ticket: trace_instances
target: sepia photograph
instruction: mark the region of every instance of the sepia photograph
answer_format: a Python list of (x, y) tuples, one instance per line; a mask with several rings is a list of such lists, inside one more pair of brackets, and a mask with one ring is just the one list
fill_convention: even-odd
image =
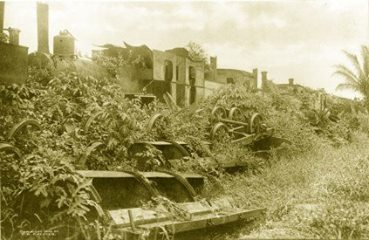
[(178, 0), (174, 1), (140, 0), (27, 0), (0, 1), (0, 240), (240, 240), (263, 239), (369, 239), (369, 0), (206, 0)]

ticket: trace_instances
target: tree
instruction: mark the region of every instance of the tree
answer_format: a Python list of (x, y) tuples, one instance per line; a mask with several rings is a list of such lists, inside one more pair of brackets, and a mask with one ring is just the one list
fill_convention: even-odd
[(361, 64), (358, 57), (358, 56), (354, 54), (344, 51), (345, 54), (350, 61), (352, 65), (353, 69), (350, 68), (341, 64), (336, 66), (335, 74), (336, 74), (344, 78), (345, 82), (338, 85), (336, 89), (338, 90), (343, 89), (351, 89), (362, 94), (364, 99), (364, 103), (369, 109), (369, 49), (365, 46), (361, 46)]
[(199, 44), (195, 42), (190, 41), (187, 45), (186, 48), (188, 50), (189, 54), (189, 56), (192, 60), (197, 61), (204, 61), (206, 64), (207, 62), (208, 56), (206, 52), (203, 47)]
[(189, 56), (192, 60), (197, 61), (203, 61), (204, 63), (204, 68), (205, 72), (209, 72), (211, 69), (208, 59), (208, 55), (207, 53), (201, 45), (195, 42), (191, 41), (187, 44), (186, 49), (188, 50)]

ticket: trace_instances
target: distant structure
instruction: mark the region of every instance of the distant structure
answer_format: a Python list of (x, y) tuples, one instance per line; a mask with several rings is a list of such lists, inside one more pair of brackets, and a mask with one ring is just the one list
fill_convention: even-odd
[(75, 44), (75, 39), (73, 35), (67, 30), (63, 30), (65, 31), (60, 31), (59, 35), (54, 36), (53, 41), (53, 55), (62, 59), (73, 59), (76, 57)]
[(48, 4), (44, 3), (41, 3), (37, 2), (37, 21), (38, 45), (38, 49), (37, 51), (41, 53), (49, 54), (49, 25), (48, 21), (49, 17), (49, 9)]
[(296, 84), (294, 78), (289, 78), (288, 81), (288, 83), (282, 84), (275, 84), (276, 86), (277, 87), (282, 90), (286, 90), (290, 92), (297, 93), (311, 92), (312, 90), (310, 88), (303, 86), (299, 84)]
[(0, 1), (0, 85), (14, 84), (15, 83), (19, 84), (23, 84), (27, 78), (28, 74), (27, 66), (28, 58), (28, 48), (23, 46), (19, 45), (19, 38), (20, 30), (13, 28), (9, 27), (5, 29), (4, 26), (5, 6), (5, 2)]
[(167, 92), (171, 94), (176, 101), (176, 104), (180, 106), (187, 106), (198, 102), (205, 97), (209, 95), (216, 89), (226, 84), (244, 84), (252, 88), (257, 88), (257, 68), (250, 72), (234, 69), (219, 69), (217, 66), (217, 57), (210, 57), (209, 69), (205, 69), (205, 61), (197, 61), (191, 58), (187, 49), (183, 48), (176, 48), (163, 51), (151, 49), (145, 45), (135, 47), (125, 43), (125, 47), (121, 47), (108, 44), (100, 46), (100, 50), (96, 50), (92, 52), (93, 57), (99, 54), (106, 56), (115, 57), (119, 55), (129, 59), (141, 58), (141, 65), (128, 65), (120, 68), (118, 72), (117, 77), (125, 92), (130, 93), (135, 93), (139, 92), (152, 93), (160, 99)]

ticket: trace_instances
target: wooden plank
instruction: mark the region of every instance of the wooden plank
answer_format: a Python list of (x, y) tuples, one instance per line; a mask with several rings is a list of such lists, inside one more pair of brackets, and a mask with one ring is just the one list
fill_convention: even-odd
[[(91, 178), (133, 178), (135, 177), (131, 174), (126, 172), (112, 171), (92, 170), (78, 170), (77, 173), (78, 173), (84, 177)], [(142, 172), (143, 175), (147, 178), (175, 178), (171, 175), (166, 173), (160, 172)], [(181, 173), (181, 174), (184, 178), (189, 179), (187, 178), (203, 179), (204, 177), (198, 174), (190, 173)]]
[(131, 174), (125, 172), (113, 171), (107, 171), (89, 170), (78, 170), (77, 173), (78, 173), (84, 177), (89, 178), (133, 178), (135, 177)]
[(220, 225), (235, 222), (242, 220), (252, 220), (258, 217), (263, 216), (265, 209), (255, 209), (253, 210), (246, 210), (240, 211), (233, 213), (211, 213), (204, 216), (202, 215), (195, 219), (188, 221), (168, 221), (142, 225), (139, 227), (148, 230), (158, 227), (165, 227), (167, 231), (173, 234), (207, 228), (208, 227)]

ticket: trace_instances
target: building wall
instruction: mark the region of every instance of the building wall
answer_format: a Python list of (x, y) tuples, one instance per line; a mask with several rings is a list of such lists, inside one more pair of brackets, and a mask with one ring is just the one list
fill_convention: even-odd
[(198, 87), (204, 87), (204, 62), (195, 62), (187, 58), (186, 59), (186, 84), (190, 84), (189, 80), (190, 78), (190, 74), (189, 69), (190, 67), (194, 67), (196, 72), (196, 81), (195, 85)]
[(175, 76), (175, 67), (177, 64), (177, 57), (171, 53), (159, 51), (157, 50), (153, 50), (153, 79), (156, 80), (160, 80), (164, 81), (165, 77), (164, 75), (165, 73), (165, 62), (166, 60), (171, 61), (173, 65), (173, 70), (172, 68), (173, 73), (172, 80), (170, 81), (174, 82), (176, 81)]
[(227, 83), (227, 79), (233, 79), (234, 83), (237, 84), (246, 84), (250, 86), (251, 87), (256, 88), (255, 84), (256, 80), (255, 79), (257, 76), (253, 73), (235, 69), (217, 69), (217, 76), (215, 80), (217, 82), (219, 82), (225, 84)]
[(28, 47), (18, 46), (14, 45), (0, 42), (0, 84), (14, 84), (12, 83), (20, 84), (24, 83), (28, 76)]
[[(176, 68), (175, 75), (177, 85), (176, 88), (176, 101), (177, 105), (181, 106), (185, 106), (186, 102), (186, 75), (187, 77), (186, 70), (186, 58), (181, 57), (177, 57), (177, 62), (175, 68)], [(178, 69), (178, 73), (177, 71)]]
[[(193, 103), (197, 103), (203, 99), (206, 91), (204, 77), (204, 62), (193, 61), (187, 57), (172, 51), (166, 51), (152, 50), (152, 68), (122, 67), (118, 73), (118, 80), (123, 87), (124, 91), (128, 93), (143, 92), (143, 88), (145, 87), (147, 93), (151, 93), (157, 96), (161, 100), (163, 100), (163, 95), (168, 89), (178, 105), (183, 106), (189, 106), (193, 100)], [(171, 61), (171, 70), (172, 74), (169, 80), (165, 80), (166, 76), (165, 71), (168, 70), (168, 64), (166, 68), (166, 61)], [(191, 86), (190, 78), (190, 68), (194, 69), (195, 80)]]
[[(195, 71), (195, 83), (194, 87), (196, 88), (195, 92), (195, 103), (199, 102), (203, 98), (205, 93), (204, 86), (204, 62), (195, 62), (187, 58), (180, 56), (173, 54), (175, 53), (153, 50), (153, 79), (156, 81), (164, 81), (165, 77), (165, 61), (169, 61), (172, 62), (173, 72), (171, 83), (172, 89), (171, 93), (173, 97), (179, 105), (186, 106), (190, 104), (191, 87), (190, 82), (190, 67), (193, 67)], [(157, 95), (164, 94), (165, 88), (162, 93), (159, 92), (153, 93)], [(194, 90), (192, 87), (192, 93)]]
[[(204, 98), (204, 62), (196, 62), (186, 58), (186, 66), (185, 64), (186, 70), (186, 98), (185, 105), (189, 105), (191, 104), (191, 88), (195, 88), (195, 90), (192, 89), (192, 91), (195, 91), (195, 99), (194, 103), (198, 103), (200, 101)], [(191, 86), (190, 81), (190, 70), (191, 66), (194, 69), (195, 73), (195, 82), (194, 86)]]
[[(151, 92), (161, 99), (163, 94), (168, 90), (167, 87), (170, 86), (170, 94), (174, 97), (172, 98), (176, 99), (177, 89), (176, 90), (176, 85), (177, 81), (176, 76), (177, 56), (173, 54), (166, 52), (156, 50), (152, 50), (153, 54), (153, 75), (154, 85), (157, 85), (154, 92)], [(170, 61), (172, 65), (172, 76), (169, 82), (165, 82), (165, 67), (166, 61)]]
[(216, 81), (205, 80), (204, 91), (204, 97), (207, 97), (213, 93), (213, 92), (222, 87), (226, 84), (223, 83), (215, 82)]

